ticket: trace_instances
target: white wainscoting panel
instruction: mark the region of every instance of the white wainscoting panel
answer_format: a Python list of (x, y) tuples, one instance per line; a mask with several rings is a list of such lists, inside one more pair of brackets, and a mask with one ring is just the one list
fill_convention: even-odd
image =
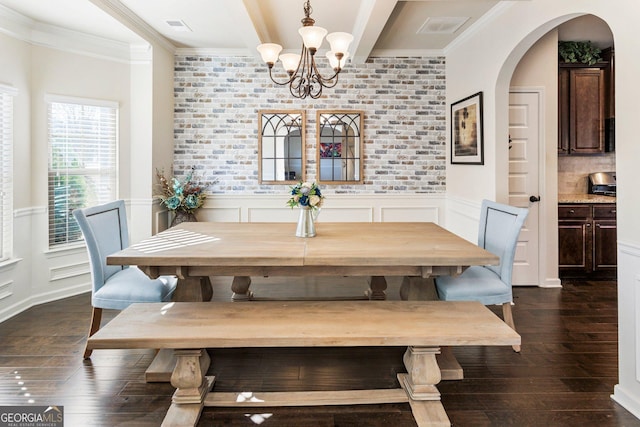
[(322, 209), (320, 214), (318, 216), (318, 221), (327, 222), (374, 222), (374, 214), (375, 206), (366, 206), (358, 207), (354, 206), (350, 207), (346, 206), (342, 206), (329, 209)]
[(421, 222), (425, 221), (439, 223), (439, 215), (441, 210), (437, 207), (381, 207), (381, 222)]
[(10, 280), (0, 284), (0, 300), (2, 300), (9, 297), (13, 295), (13, 293), (11, 290), (11, 288), (13, 284), (13, 280)]
[(90, 274), (90, 270), (89, 261), (71, 264), (56, 266), (50, 268), (50, 281), (57, 281), (76, 277), (81, 276), (86, 274)]
[[(318, 217), (318, 222), (399, 222), (426, 221), (442, 224), (444, 220), (445, 194), (392, 195), (386, 194), (327, 194), (326, 198)], [(291, 209), (285, 205), (289, 196), (284, 191), (282, 195), (265, 194), (257, 195), (208, 195), (205, 205), (195, 213), (199, 221), (234, 222), (297, 222), (299, 213), (298, 208)], [(157, 217), (158, 231), (162, 230), (160, 218), (163, 214), (159, 212)]]
[(478, 226), (480, 218), (481, 201), (471, 201), (459, 198), (449, 197), (447, 200), (447, 207), (445, 227), (450, 231), (472, 242), (477, 243)]
[(640, 309), (640, 243), (628, 242), (618, 240), (618, 345), (619, 349), (618, 354), (619, 383), (614, 387), (613, 399), (640, 419), (640, 317), (639, 313)]
[(205, 208), (199, 211), (197, 215), (199, 221), (224, 222), (242, 222), (242, 208), (238, 206), (231, 206), (229, 207), (222, 207), (213, 209)]

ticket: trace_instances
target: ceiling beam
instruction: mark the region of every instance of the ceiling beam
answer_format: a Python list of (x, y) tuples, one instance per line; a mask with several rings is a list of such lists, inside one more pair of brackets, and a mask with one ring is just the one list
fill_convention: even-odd
[(175, 52), (176, 46), (137, 15), (118, 0), (88, 0), (92, 3), (145, 40), (150, 43), (155, 43), (161, 46), (170, 52)]
[(259, 60), (260, 56), (256, 48), (257, 46), (262, 43), (255, 25), (252, 20), (246, 5), (244, 1), (234, 0), (219, 0), (222, 5), (226, 8), (229, 18), (242, 36), (243, 43), (251, 54)]
[(382, 32), (398, 1), (399, 0), (363, 0), (358, 14), (358, 18), (354, 25), (353, 31), (354, 39), (352, 61), (357, 64), (363, 64), (367, 59), (371, 53), (376, 42)]

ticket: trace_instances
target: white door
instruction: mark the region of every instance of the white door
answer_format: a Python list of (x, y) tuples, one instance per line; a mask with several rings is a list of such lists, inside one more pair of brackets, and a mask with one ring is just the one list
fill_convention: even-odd
[(539, 197), (539, 155), (541, 144), (540, 137), (541, 133), (540, 124), (540, 93), (535, 91), (511, 91), (509, 102), (509, 132), (510, 138), (509, 161), (509, 205), (529, 208), (529, 213), (520, 235), (515, 255), (512, 281), (512, 285), (539, 285), (539, 202), (531, 201), (531, 197)]

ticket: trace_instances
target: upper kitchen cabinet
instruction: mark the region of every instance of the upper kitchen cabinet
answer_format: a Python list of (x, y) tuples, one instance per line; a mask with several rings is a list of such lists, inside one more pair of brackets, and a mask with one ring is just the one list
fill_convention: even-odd
[(600, 63), (589, 66), (581, 64), (571, 64), (559, 63), (558, 95), (559, 105), (559, 129), (558, 154), (598, 154), (609, 150), (605, 141), (605, 107), (609, 99), (605, 83), (605, 69), (608, 64)]
[(607, 65), (604, 69), (605, 89), (605, 149), (608, 151), (615, 151), (615, 67), (614, 48), (610, 47), (602, 50), (602, 57)]

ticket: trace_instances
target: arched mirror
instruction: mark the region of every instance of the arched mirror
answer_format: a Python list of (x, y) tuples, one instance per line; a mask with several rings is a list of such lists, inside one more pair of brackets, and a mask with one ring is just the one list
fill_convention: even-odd
[(304, 180), (305, 170), (305, 146), (304, 142), (305, 128), (305, 116), (303, 111), (264, 110), (259, 112), (259, 183), (264, 184), (289, 184)]
[(317, 144), (316, 153), (318, 173), (317, 180), (319, 182), (338, 184), (352, 184), (363, 183), (363, 121), (364, 113), (360, 111), (317, 111)]

